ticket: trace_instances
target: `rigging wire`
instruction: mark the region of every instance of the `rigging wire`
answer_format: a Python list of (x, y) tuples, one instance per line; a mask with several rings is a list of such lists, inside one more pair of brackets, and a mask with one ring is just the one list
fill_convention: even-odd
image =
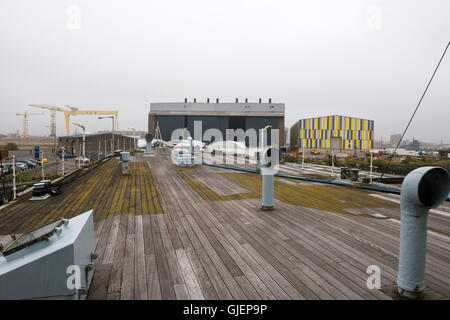
[(380, 182), (383, 177), (385, 172), (389, 167), (391, 162), (391, 161), (395, 154), (402, 141), (404, 136), (412, 121), (430, 85), (448, 49), (450, 45), (450, 41), (449, 41), (446, 46), (444, 51), (432, 75), (420, 99), (408, 123), (393, 152), (389, 158), (389, 160), (386, 166), (384, 166), (382, 173), (379, 179)]

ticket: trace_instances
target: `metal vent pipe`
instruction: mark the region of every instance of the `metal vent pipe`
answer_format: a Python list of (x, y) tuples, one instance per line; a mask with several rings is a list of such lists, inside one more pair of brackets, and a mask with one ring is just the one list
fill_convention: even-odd
[(260, 160), (260, 172), (262, 176), (262, 201), (261, 208), (264, 210), (274, 210), (274, 177), (278, 161), (279, 155), (279, 151), (277, 148), (269, 147), (261, 153)]
[(425, 287), (424, 277), (425, 273), (426, 250), (427, 227), (429, 208), (436, 208), (444, 202), (448, 196), (450, 189), (450, 178), (448, 172), (444, 168), (438, 167), (421, 167), (410, 172), (405, 178), (402, 184), (401, 193), (401, 215), (400, 238), (398, 279), (397, 277), (398, 293), (402, 296), (411, 299), (417, 299), (422, 298)]

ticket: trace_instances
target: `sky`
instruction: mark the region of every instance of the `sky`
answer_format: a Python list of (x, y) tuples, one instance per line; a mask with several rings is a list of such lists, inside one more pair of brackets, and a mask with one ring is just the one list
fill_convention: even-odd
[[(286, 104), (285, 125), (289, 127), (301, 118), (337, 114), (375, 120), (375, 139), (389, 140), (389, 135), (403, 131), (450, 38), (450, 0), (347, 1), (251, 0), (191, 0), (137, 1), (87, 0), (83, 1), (49, 0), (0, 0), (0, 134), (22, 131), (22, 118), (15, 113), (26, 111), (41, 113), (39, 109), (26, 107), (30, 104), (68, 105), (90, 110), (119, 110), (119, 129), (147, 130), (149, 102), (179, 102), (185, 99), (203, 101), (209, 98), (232, 102), (235, 98), (279, 102)], [(448, 51), (406, 135), (406, 139), (417, 138), (421, 141), (450, 143), (450, 53)], [(49, 134), (50, 117), (46, 110), (44, 115), (29, 116), (29, 132), (33, 135)], [(99, 120), (94, 116), (78, 116), (72, 120), (85, 124), (89, 132), (111, 129), (111, 121)], [(63, 114), (57, 113), (57, 135), (65, 134)]]

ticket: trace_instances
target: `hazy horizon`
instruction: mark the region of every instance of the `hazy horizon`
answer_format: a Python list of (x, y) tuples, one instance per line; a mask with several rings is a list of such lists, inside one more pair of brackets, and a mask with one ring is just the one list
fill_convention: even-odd
[[(26, 111), (40, 113), (40, 109), (26, 107), (30, 104), (70, 105), (89, 110), (119, 110), (119, 130), (135, 129), (146, 130), (150, 102), (180, 102), (186, 98), (200, 102), (217, 98), (222, 102), (233, 102), (235, 98), (279, 102), (287, 104), (285, 123), (288, 128), (301, 118), (338, 114), (375, 120), (375, 140), (389, 141), (389, 136), (403, 131), (450, 37), (450, 1), (300, 1), (236, 0), (222, 1), (202, 0), (180, 1), (29, 1), (0, 1), (0, 114), (0, 134), (22, 132), (22, 118), (15, 113)], [(405, 137), (410, 140), (414, 137), (419, 141), (450, 144), (450, 56), (448, 51)], [(46, 110), (45, 115), (29, 116), (29, 132), (32, 136), (49, 134), (50, 115)], [(94, 116), (77, 116), (70, 119), (85, 124), (90, 132), (111, 129), (111, 120), (99, 120)], [(64, 116), (57, 113), (57, 135), (65, 135)]]

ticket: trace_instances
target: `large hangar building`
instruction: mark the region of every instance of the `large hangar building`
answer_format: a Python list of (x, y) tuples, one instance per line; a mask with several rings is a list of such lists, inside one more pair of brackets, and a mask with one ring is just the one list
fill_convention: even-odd
[(373, 148), (374, 130), (374, 121), (372, 120), (357, 118), (348, 116), (333, 115), (327, 116), (303, 119), (296, 122), (290, 129), (290, 147), (294, 149), (299, 148), (318, 149), (349, 150), (368, 150)]
[[(279, 139), (278, 146), (284, 146), (284, 138), (285, 132), (284, 127), (285, 107), (284, 103), (272, 103), (271, 99), (266, 102), (262, 102), (260, 98), (258, 102), (248, 102), (247, 98), (243, 102), (239, 102), (237, 98), (235, 102), (220, 102), (217, 98), (215, 103), (210, 102), (208, 98), (206, 102), (197, 102), (195, 98), (193, 102), (188, 102), (186, 98), (184, 102), (177, 102), (151, 103), (148, 118), (148, 131), (154, 135), (158, 123), (161, 133), (162, 139), (167, 141), (171, 140), (172, 132), (177, 129), (186, 127), (194, 138), (194, 121), (202, 121), (202, 137), (206, 130), (212, 128), (219, 129), (222, 133), (224, 141), (226, 138), (226, 129), (243, 129), (244, 131), (251, 129), (259, 130), (269, 125), (274, 129), (279, 129)], [(210, 141), (203, 141), (206, 143), (212, 142)], [(268, 143), (271, 143), (270, 137)], [(248, 147), (248, 138), (246, 142)]]

